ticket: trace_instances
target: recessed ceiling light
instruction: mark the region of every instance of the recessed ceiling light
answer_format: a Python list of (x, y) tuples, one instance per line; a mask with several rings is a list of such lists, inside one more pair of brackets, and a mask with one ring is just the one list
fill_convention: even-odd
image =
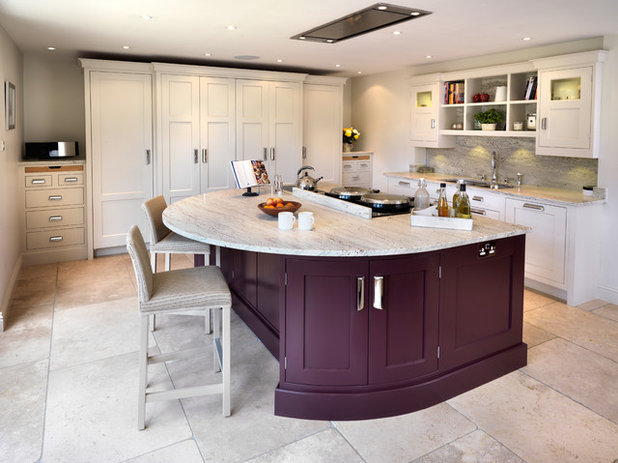
[(283, 62), (283, 59), (277, 59), (276, 62), (281, 63)]
[(51, 46), (47, 47), (47, 49), (51, 51), (57, 50), (56, 49), (56, 48)]
[(335, 41), (331, 39), (329, 39), (325, 41), (328, 43), (332, 43)]
[(338, 68), (342, 66), (340, 64), (337, 64), (334, 66)]
[(128, 49), (131, 47), (127, 45), (125, 45), (121, 47), (124, 49)]
[(152, 16), (148, 15), (143, 15), (142, 14), (141, 19), (146, 20), (151, 20), (152, 18)]
[(357, 74), (362, 74), (362, 71), (357, 71)]
[(204, 53), (204, 55), (208, 57), (212, 56), (212, 54), (208, 52)]
[(429, 59), (433, 58), (433, 56), (431, 55), (426, 55), (426, 58)]
[(306, 37), (305, 36), (301, 36), (300, 35), (299, 40), (306, 40)]
[(237, 27), (233, 25), (228, 25), (226, 28), (227, 30), (232, 31), (237, 29)]
[(380, 5), (379, 7), (378, 5), (378, 10), (382, 10), (382, 11), (387, 9), (387, 6), (385, 5)]
[(529, 41), (533, 39), (530, 37), (522, 37), (522, 39), (520, 40), (525, 41)]
[(393, 31), (393, 35), (401, 35), (401, 31)]
[(418, 11), (414, 11), (409, 14), (412, 16), (418, 16), (422, 13)]

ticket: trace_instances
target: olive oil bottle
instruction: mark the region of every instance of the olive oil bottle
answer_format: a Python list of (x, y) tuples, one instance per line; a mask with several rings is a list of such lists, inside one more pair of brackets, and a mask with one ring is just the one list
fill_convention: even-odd
[(446, 183), (440, 183), (440, 191), (437, 206), (438, 216), (443, 217), (448, 217), (449, 215), (448, 206), (448, 202), (446, 196)]
[(460, 193), (460, 186), (463, 182), (463, 180), (458, 180), (456, 190), (453, 196), (452, 203), (452, 208), (454, 211), (453, 216), (456, 216), (457, 201), (459, 197)]
[(470, 203), (469, 197), (466, 192), (466, 187), (465, 183), (460, 183), (460, 189), (456, 204), (454, 204), (455, 209), (457, 218), (471, 218)]

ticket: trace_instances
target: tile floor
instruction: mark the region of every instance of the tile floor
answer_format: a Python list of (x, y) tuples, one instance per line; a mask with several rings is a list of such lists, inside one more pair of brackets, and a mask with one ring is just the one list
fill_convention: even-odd
[[(528, 366), (429, 409), (394, 418), (349, 422), (308, 421), (273, 416), (273, 392), (278, 376), (278, 363), (236, 316), (232, 322), (232, 417), (220, 416), (220, 400), (217, 396), (156, 403), (147, 406), (147, 430), (136, 431), (137, 347), (136, 289), (129, 257), (121, 256), (23, 268), (16, 286), (5, 332), (0, 335), (0, 462), (136, 462), (244, 462), (261, 463), (282, 462), (453, 463), (457, 462), (510, 463), (616, 463), (618, 459), (618, 306), (596, 300), (574, 308), (538, 293), (526, 290), (524, 340), (529, 346)], [(150, 342), (165, 351), (188, 345), (210, 344), (193, 316), (161, 317)], [(181, 386), (199, 381), (218, 381), (211, 371), (211, 357), (174, 363), (150, 371), (152, 383)], [(175, 268), (190, 266), (193, 262), (186, 256), (178, 256), (172, 261)]]

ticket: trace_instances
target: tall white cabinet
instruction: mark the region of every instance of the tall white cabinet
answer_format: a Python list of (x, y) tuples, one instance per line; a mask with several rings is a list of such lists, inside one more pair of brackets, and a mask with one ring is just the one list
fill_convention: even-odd
[(153, 195), (153, 159), (152, 76), (148, 65), (109, 63), (104, 71), (99, 64), (86, 60), (81, 60), (85, 68), (86, 110), (88, 174), (92, 181), (88, 183), (88, 203), (92, 203), (92, 208), (88, 208), (88, 219), (91, 224), (92, 236), (89, 242), (89, 250), (119, 246), (125, 246), (126, 234), (130, 226), (137, 223), (143, 232), (147, 230), (141, 204)]

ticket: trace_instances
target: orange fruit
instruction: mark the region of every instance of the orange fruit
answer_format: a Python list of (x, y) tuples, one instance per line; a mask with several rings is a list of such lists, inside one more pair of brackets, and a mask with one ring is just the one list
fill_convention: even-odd
[(286, 208), (288, 206), (293, 206), (293, 203), (289, 202), (285, 204)]
[(282, 203), (277, 203), (276, 206), (276, 208), (283, 208), (284, 206), (284, 204)]

